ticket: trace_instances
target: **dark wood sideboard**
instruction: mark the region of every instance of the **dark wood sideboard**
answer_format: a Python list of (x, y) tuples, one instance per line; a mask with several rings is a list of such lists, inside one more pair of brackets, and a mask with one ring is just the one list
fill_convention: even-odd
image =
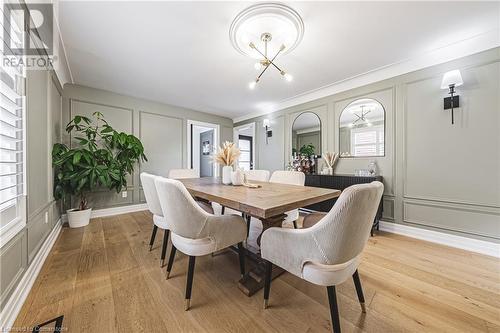
[[(373, 181), (378, 181), (383, 182), (382, 176), (365, 176), (343, 175), (306, 175), (305, 181), (305, 185), (308, 186), (343, 190), (348, 187), (357, 184), (369, 183)], [(337, 199), (327, 200), (319, 203), (304, 207), (305, 210), (324, 212), (330, 211)], [(374, 221), (373, 228), (379, 228), (379, 222), (382, 217), (383, 207), (383, 200), (381, 199), (377, 213)]]

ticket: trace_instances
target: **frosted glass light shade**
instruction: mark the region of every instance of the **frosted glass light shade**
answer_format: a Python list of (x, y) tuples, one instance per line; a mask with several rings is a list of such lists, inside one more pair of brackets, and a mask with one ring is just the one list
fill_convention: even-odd
[(463, 80), (461, 74), (459, 70), (453, 70), (444, 74), (443, 79), (441, 85), (441, 89), (448, 89), (450, 85), (454, 85), (456, 87), (460, 86), (463, 84)]

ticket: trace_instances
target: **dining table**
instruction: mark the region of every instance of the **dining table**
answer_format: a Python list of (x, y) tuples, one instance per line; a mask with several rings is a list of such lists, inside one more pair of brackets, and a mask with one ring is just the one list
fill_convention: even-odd
[[(208, 177), (180, 179), (191, 195), (197, 199), (217, 203), (225, 207), (241, 212), (244, 216), (256, 218), (262, 222), (262, 230), (257, 240), (257, 248), (247, 246), (247, 252), (256, 264), (253, 268), (248, 271), (238, 282), (238, 288), (248, 296), (252, 295), (264, 286), (265, 261), (260, 256), (260, 239), (264, 231), (272, 227), (281, 227), (287, 212), (310, 205), (335, 198), (340, 195), (341, 190), (267, 182), (251, 181), (253, 187), (227, 185), (223, 184), (220, 178)], [(284, 272), (277, 267), (273, 270), (272, 279)]]

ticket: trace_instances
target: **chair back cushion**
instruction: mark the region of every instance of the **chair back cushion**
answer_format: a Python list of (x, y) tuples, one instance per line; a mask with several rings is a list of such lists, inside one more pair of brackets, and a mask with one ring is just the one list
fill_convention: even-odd
[(148, 208), (152, 214), (159, 216), (163, 216), (163, 212), (159, 200), (155, 185), (155, 180), (157, 176), (143, 172), (140, 174), (140, 178), (142, 185)]
[(155, 183), (159, 198), (161, 207), (165, 215), (166, 220), (169, 221), (170, 230), (175, 233), (183, 237), (190, 238), (197, 238), (206, 237), (203, 231), (208, 217), (212, 216), (204, 211), (196, 202), (181, 182), (177, 180), (161, 177), (157, 177)]
[(199, 175), (197, 171), (193, 169), (173, 169), (169, 171), (168, 178), (175, 179), (198, 178), (199, 178)]
[(305, 175), (303, 172), (295, 171), (274, 171), (270, 178), (269, 182), (274, 183), (280, 183), (284, 184), (295, 185), (304, 186), (305, 180)]
[(255, 181), (268, 182), (269, 180), (270, 172), (267, 170), (246, 170), (245, 173), (247, 181)]
[(356, 257), (362, 252), (369, 237), (373, 223), (383, 192), (384, 187), (381, 182), (376, 181), (369, 184), (363, 184), (351, 186), (344, 190), (330, 211), (325, 217), (312, 227), (304, 230), (309, 230), (323, 255), (327, 258), (326, 264), (337, 264), (344, 263)]

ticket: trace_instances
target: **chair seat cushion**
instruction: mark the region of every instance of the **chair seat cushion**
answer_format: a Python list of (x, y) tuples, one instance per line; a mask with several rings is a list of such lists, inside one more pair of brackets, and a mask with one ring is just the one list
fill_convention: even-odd
[(303, 228), (308, 228), (313, 226), (317, 223), (324, 217), (328, 214), (327, 213), (321, 212), (315, 212), (306, 215), (303, 220)]
[(358, 256), (353, 259), (345, 263), (333, 265), (328, 265), (311, 262), (304, 263), (302, 274), (302, 278), (312, 283), (323, 286), (330, 286), (337, 285), (345, 281), (351, 277), (359, 266), (360, 256)]
[(209, 202), (201, 201), (197, 201), (198, 205), (206, 212), (210, 214), (214, 214), (214, 210), (212, 206)]
[(170, 229), (169, 226), (169, 225), (166, 220), (163, 216), (155, 215), (153, 215), (153, 221), (154, 223), (158, 228), (166, 230), (166, 229)]
[(172, 233), (171, 239), (173, 244), (178, 250), (187, 255), (192, 256), (201, 256), (205, 255), (210, 254), (216, 251), (216, 241), (210, 238), (194, 239), (183, 237), (176, 234)]

